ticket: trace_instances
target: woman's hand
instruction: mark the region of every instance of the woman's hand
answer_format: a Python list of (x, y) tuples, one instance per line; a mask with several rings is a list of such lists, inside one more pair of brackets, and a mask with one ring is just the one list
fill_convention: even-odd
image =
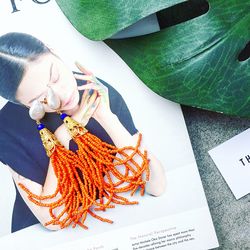
[[(96, 90), (92, 91), (92, 93), (91, 94), (89, 89), (86, 89), (84, 92), (80, 103), (79, 106), (75, 112), (71, 114), (71, 117), (75, 120), (80, 123), (85, 127), (89, 120), (93, 115), (100, 101), (100, 97), (98, 97), (98, 94)], [(69, 149), (69, 144), (71, 139), (72, 139), (66, 128), (64, 124), (62, 124), (56, 129), (54, 133), (57, 138), (60, 142), (62, 144), (68, 149)]]
[[(105, 118), (107, 114), (112, 113), (110, 109), (109, 98), (108, 92), (108, 88), (101, 83), (94, 75), (93, 73), (87, 70), (81, 65), (77, 62), (76, 61), (76, 65), (78, 68), (84, 75), (74, 74), (75, 78), (86, 81), (88, 82), (84, 85), (78, 87), (79, 90), (85, 90), (84, 95), (87, 90), (92, 90), (96, 91), (98, 95), (97, 99), (99, 98), (97, 107), (95, 107), (95, 110), (91, 109), (89, 113), (90, 114), (92, 110), (92, 117), (98, 121), (100, 122), (101, 120)], [(84, 102), (81, 108), (84, 108)], [(87, 92), (91, 94), (91, 91)]]
[(97, 89), (93, 91), (89, 89), (85, 89), (84, 93), (83, 93), (81, 101), (78, 109), (72, 116), (75, 120), (79, 122), (84, 126), (86, 126), (86, 125), (91, 117), (92, 117), (100, 102), (100, 98), (98, 95)]
[[(108, 91), (106, 87), (93, 75), (93, 73), (87, 70), (82, 66), (78, 63), (75, 64), (78, 68), (84, 75), (73, 74), (76, 78), (82, 80), (87, 81), (87, 84), (79, 87), (79, 90), (83, 89), (87, 90), (91, 89), (96, 90), (100, 99), (99, 103), (94, 112), (92, 116), (97, 120), (106, 131), (109, 135), (116, 146), (120, 148), (130, 145), (136, 145), (138, 138), (138, 134), (132, 136), (127, 130), (121, 123), (117, 116), (111, 112), (109, 104), (109, 100)], [(146, 190), (150, 195), (158, 196), (164, 193), (166, 186), (166, 182), (165, 177), (164, 168), (157, 158), (151, 153), (147, 149), (148, 153), (148, 159), (150, 159), (150, 178), (146, 185)], [(142, 141), (139, 149), (143, 152), (145, 148)], [(136, 155), (133, 159), (137, 161)]]

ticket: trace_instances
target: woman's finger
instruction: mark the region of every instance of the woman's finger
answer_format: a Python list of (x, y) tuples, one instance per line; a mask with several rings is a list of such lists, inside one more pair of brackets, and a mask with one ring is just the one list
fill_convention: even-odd
[(86, 84), (78, 87), (78, 90), (82, 90), (91, 89), (99, 91), (98, 92), (102, 91), (102, 88), (99, 88), (101, 87), (95, 84), (89, 83), (91, 84)]
[(97, 97), (94, 102), (93, 104), (92, 102), (92, 104), (89, 108), (87, 112), (87, 114), (89, 117), (90, 119), (91, 115), (92, 117), (94, 113), (100, 103), (101, 99), (101, 97)]
[(88, 122), (89, 120), (93, 115), (93, 114), (98, 106), (100, 102), (100, 97), (98, 97), (95, 99), (93, 98), (87, 105), (82, 108), (81, 113), (82, 113), (80, 121), (84, 127)]
[(86, 86), (88, 84), (93, 84), (93, 86), (95, 86), (97, 90), (97, 88), (101, 89), (105, 92), (109, 91), (107, 90), (109, 89), (105, 86), (99, 81), (94, 77), (90, 76), (73, 74), (77, 77), (76, 78), (83, 80), (89, 81), (90, 82), (81, 86), (78, 86), (78, 89), (81, 90), (86, 88), (88, 88), (83, 86)]
[(96, 99), (98, 95), (98, 94), (97, 90), (94, 90), (92, 95), (90, 97), (88, 101), (89, 104), (92, 105), (92, 102), (93, 104)]
[(93, 77), (90, 75), (84, 75), (74, 74), (76, 73), (73, 74), (75, 77), (76, 78), (80, 80), (91, 81), (93, 81)]
[(80, 106), (81, 109), (84, 105), (85, 107), (89, 98), (89, 89), (87, 89), (83, 91), (85, 92), (83, 93), (81, 101), (79, 106)]
[(87, 75), (93, 75), (93, 73), (92, 72), (88, 70), (82, 65), (77, 61), (75, 61), (75, 64), (80, 71)]
[(89, 108), (95, 101), (98, 95), (97, 91), (95, 90), (94, 89), (93, 94), (89, 94), (89, 96), (87, 100), (85, 101), (83, 105), (80, 105), (80, 109), (85, 110), (89, 109)]
[(92, 89), (96, 88), (94, 89), (98, 88), (94, 85), (96, 84), (90, 83), (86, 84), (76, 87), (78, 88), (78, 90)]

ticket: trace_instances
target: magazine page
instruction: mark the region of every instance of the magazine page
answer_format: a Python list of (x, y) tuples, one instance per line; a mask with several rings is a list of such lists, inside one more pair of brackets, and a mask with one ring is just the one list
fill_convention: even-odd
[[(147, 249), (211, 249), (219, 246), (200, 178), (180, 105), (164, 99), (150, 90), (123, 61), (118, 55), (103, 42), (89, 40), (76, 31), (61, 11), (54, 0), (46, 1), (15, 1), (5, 0), (1, 2), (0, 17), (0, 37), (11, 32), (23, 33), (31, 35), (44, 43), (61, 60), (63, 67), (76, 76), (73, 72), (81, 73), (75, 62), (77, 61), (96, 76), (104, 85), (108, 86), (110, 106), (119, 110), (116, 115), (119, 121), (115, 120), (127, 130), (131, 135), (141, 133), (143, 145), (149, 153), (153, 155), (157, 166), (163, 166), (166, 185), (166, 189), (157, 196), (148, 190), (142, 196), (138, 190), (134, 195), (130, 197), (130, 192), (125, 192), (121, 195), (131, 201), (139, 201), (134, 205), (122, 205), (116, 204), (114, 208), (106, 209), (106, 211), (95, 211), (96, 215), (112, 220), (112, 224), (100, 221), (92, 216), (87, 216), (85, 224), (89, 229), (84, 229), (78, 225), (74, 228), (70, 226), (60, 230), (51, 230), (45, 227), (40, 223), (33, 223), (29, 217), (23, 218), (23, 222), (31, 226), (14, 225), (16, 189), (13, 182), (11, 169), (18, 169), (14, 164), (9, 166), (3, 161), (0, 168), (1, 177), (0, 188), (2, 195), (0, 201), (1, 216), (0, 221), (0, 249), (15, 249), (18, 241), (18, 249)], [(37, 84), (41, 83), (41, 78), (49, 79), (49, 63), (45, 60), (35, 67), (32, 79), (22, 78), (21, 83)], [(10, 111), (6, 116), (11, 125), (3, 129), (12, 134), (16, 131), (10, 131), (16, 120), (18, 132), (23, 125), (28, 138), (32, 138), (33, 133), (38, 133), (35, 122), (31, 121), (34, 127), (26, 131), (23, 118)], [(16, 150), (10, 162), (22, 163), (18, 174), (24, 173), (29, 157), (33, 159), (34, 155), (28, 155), (28, 159), (21, 159), (19, 151), (24, 150), (16, 145), (12, 146)], [(37, 161), (33, 162), (35, 171), (31, 168), (24, 177), (31, 180), (38, 188), (40, 169), (35, 167)], [(2, 97), (1, 102), (2, 111), (1, 115), (8, 110), (15, 110), (15, 104), (10, 104)], [(35, 87), (29, 85), (26, 92), (20, 93), (20, 99), (33, 94)], [(27, 140), (23, 145), (25, 150), (31, 147), (32, 141)], [(29, 110), (23, 107), (23, 117), (28, 117)], [(48, 115), (54, 119), (58, 114), (52, 112)], [(46, 153), (44, 149), (41, 153), (41, 158), (46, 158)], [(129, 118), (134, 126), (125, 125)], [(119, 115), (122, 111), (127, 112), (125, 118)], [(114, 99), (112, 93), (116, 93), (118, 99)], [(150, 174), (155, 173), (155, 169), (150, 169)], [(120, 100), (124, 106), (118, 108)], [(93, 124), (93, 116), (88, 123)], [(36, 144), (33, 147), (43, 147)], [(0, 58), (4, 55), (0, 51)], [(115, 124), (108, 124), (111, 128)], [(18, 42), (15, 38), (13, 43)]]

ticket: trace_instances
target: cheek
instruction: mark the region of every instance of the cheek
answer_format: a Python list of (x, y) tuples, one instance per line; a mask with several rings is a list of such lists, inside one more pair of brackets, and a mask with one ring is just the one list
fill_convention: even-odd
[(73, 75), (72, 74), (68, 74), (66, 75), (61, 79), (62, 81), (62, 87), (63, 89), (61, 90), (66, 90), (68, 91), (66, 92), (71, 91), (71, 94), (76, 88), (77, 90), (77, 83)]
[(78, 89), (77, 88), (77, 82), (73, 74), (71, 73), (69, 77), (69, 81), (72, 86), (72, 88)]
[[(73, 105), (77, 105), (79, 101), (79, 93), (77, 87), (77, 82), (74, 76), (71, 72), (60, 71), (60, 78), (58, 82), (54, 84), (52, 88), (56, 93), (59, 97), (61, 101), (62, 108), (67, 108), (70, 106), (70, 107)], [(70, 103), (70, 105), (65, 105), (65, 104), (69, 99), (72, 95), (73, 93), (74, 95), (74, 99), (72, 103)]]
[(68, 81), (64, 79), (59, 82), (55, 83), (55, 86), (54, 84), (53, 89), (62, 101), (68, 98), (69, 94), (73, 92), (74, 90), (74, 89), (73, 85), (68, 82)]

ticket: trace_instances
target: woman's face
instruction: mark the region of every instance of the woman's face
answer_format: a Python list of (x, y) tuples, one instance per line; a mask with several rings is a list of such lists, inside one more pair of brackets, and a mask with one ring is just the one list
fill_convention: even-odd
[[(53, 90), (55, 94), (59, 97), (61, 101), (61, 105), (60, 110), (68, 111), (76, 108), (79, 101), (79, 93), (77, 87), (77, 83), (75, 78), (71, 70), (57, 57), (51, 53), (47, 53), (39, 57), (36, 61), (28, 63), (24, 76), (17, 90), (16, 99), (26, 106), (30, 107), (33, 101), (36, 100), (42, 101), (46, 98), (49, 86)], [(46, 112), (55, 112), (55, 110), (51, 109), (46, 103), (44, 106)]]

